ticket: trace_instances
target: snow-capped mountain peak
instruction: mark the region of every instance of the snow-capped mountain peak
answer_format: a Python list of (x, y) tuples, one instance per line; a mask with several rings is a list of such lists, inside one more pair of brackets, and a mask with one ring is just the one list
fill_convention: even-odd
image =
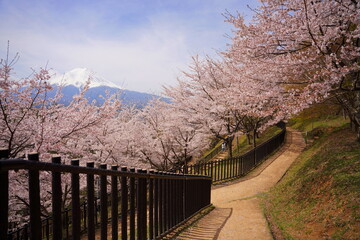
[(103, 78), (99, 76), (93, 71), (90, 70), (86, 68), (76, 68), (64, 74), (57, 74), (53, 76), (50, 80), (50, 84), (52, 84), (64, 86), (72, 85), (78, 88), (82, 87), (86, 84), (88, 80), (90, 80), (90, 84), (89, 86), (90, 88), (102, 86), (105, 86), (113, 88), (117, 88), (122, 89), (122, 87)]

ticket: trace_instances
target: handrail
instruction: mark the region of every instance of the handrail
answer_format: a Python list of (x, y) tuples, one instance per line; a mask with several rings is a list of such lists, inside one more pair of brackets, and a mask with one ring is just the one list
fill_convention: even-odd
[[(71, 238), (79, 239), (80, 232), (87, 231), (90, 240), (95, 236), (95, 226), (100, 225), (101, 238), (106, 239), (109, 220), (107, 210), (111, 206), (112, 238), (118, 238), (117, 219), (121, 219), (121, 238), (126, 240), (128, 235), (133, 239), (136, 235), (138, 239), (158, 239), (197, 212), (211, 204), (210, 197), (211, 184), (225, 181), (243, 176), (259, 164), (283, 144), (286, 132), (285, 124), (279, 122), (278, 126), (282, 128), (281, 132), (248, 152), (237, 157), (192, 165), (188, 166), (184, 169), (178, 169), (174, 172), (164, 172), (122, 167), (120, 171), (116, 165), (110, 169), (106, 169), (106, 164), (101, 164), (99, 168), (94, 168), (94, 163), (87, 163), (86, 167), (78, 165), (78, 160), (72, 161), (72, 165), (60, 164), (60, 157), (56, 158), (58, 162), (40, 162), (38, 154), (29, 154), (29, 161), (21, 158), (13, 159), (7, 159), (5, 151), (0, 151), (0, 172), (0, 229), (0, 239), (27, 239), (30, 235), (30, 239), (67, 239)], [(12, 233), (8, 233), (9, 171), (21, 169), (27, 170), (29, 175), (30, 224)], [(61, 174), (71, 174), (71, 184), (73, 188), (71, 213), (69, 209), (62, 212), (58, 207), (53, 206), (53, 215), (40, 221), (40, 179), (38, 174), (43, 171), (48, 171), (52, 173), (52, 193), (53, 203), (61, 200)], [(86, 196), (82, 194), (82, 198), (91, 200), (79, 204), (80, 191), (79, 174), (87, 175)], [(99, 176), (100, 180), (99, 190), (102, 194), (98, 200), (94, 196), (94, 175)], [(65, 219), (67, 228), (63, 234), (62, 219)], [(100, 201), (100, 213), (98, 214), (97, 208), (96, 201)], [(107, 184), (111, 185), (111, 192), (107, 191)], [(121, 205), (121, 214), (117, 211), (119, 205)], [(117, 186), (119, 177), (121, 188)], [(110, 183), (106, 177), (111, 177)], [(109, 196), (113, 201), (108, 202)], [(119, 192), (122, 198), (118, 199)], [(69, 229), (71, 224), (71, 234)]]
[(209, 179), (208, 176), (195, 175), (187, 174), (174, 174), (173, 172), (159, 171), (154, 171), (154, 172), (166, 174), (167, 175), (161, 175), (153, 173), (124, 172), (109, 169), (91, 168), (83, 166), (62, 165), (46, 162), (35, 162), (23, 159), (16, 158), (18, 159), (12, 159), (0, 160), (0, 171), (19, 170), (36, 170), (68, 173), (85, 174), (91, 174), (112, 176), (125, 177), (133, 177), (151, 179), (170, 179), (168, 178), (177, 179), (186, 179), (184, 180), (193, 179)]
[[(205, 156), (200, 159), (200, 162), (205, 161), (205, 162), (211, 159), (215, 156), (220, 152), (222, 148), (221, 144), (219, 145), (213, 149)], [(282, 130), (286, 129), (286, 126), (284, 122), (282, 121), (281, 121), (277, 123), (276, 126), (282, 129)], [(282, 133), (278, 133), (278, 134), (274, 136), (263, 143), (259, 145), (261, 145), (265, 143), (278, 135)]]
[(212, 161), (208, 162), (200, 162), (196, 164), (186, 166), (182, 168), (174, 169), (173, 172), (204, 175), (208, 176), (212, 178), (212, 183), (217, 183), (225, 181), (243, 176), (249, 172), (267, 158), (271, 154), (283, 144), (285, 139), (286, 129), (285, 123), (281, 122), (275, 125), (283, 129), (282, 131), (266, 141), (247, 152), (241, 155), (236, 157), (219, 160)]
[[(196, 212), (210, 205), (211, 178), (207, 176), (188, 175), (157, 171), (122, 167), (113, 166), (108, 170), (106, 164), (101, 164), (99, 168), (94, 168), (94, 163), (89, 163), (85, 166), (79, 166), (79, 160), (73, 160), (70, 165), (60, 164), (60, 157), (52, 158), (52, 162), (39, 162), (39, 154), (28, 154), (29, 160), (21, 159), (0, 159), (0, 201), (1, 206), (0, 215), (0, 239), (48, 239), (80, 239), (80, 233), (86, 231), (89, 239), (94, 239), (96, 226), (100, 227), (101, 239), (107, 239), (108, 224), (111, 220), (112, 239), (127, 239), (128, 235), (132, 239), (158, 239), (176, 226), (183, 222)], [(9, 180), (9, 171), (16, 171), (21, 169), (28, 171), (30, 211), (30, 223), (22, 228), (12, 232), (8, 232), (9, 220), (8, 212), (9, 198), (9, 188), (12, 184)], [(41, 220), (40, 203), (40, 173), (46, 171), (52, 174), (51, 186), (52, 196), (52, 215)], [(72, 190), (70, 210), (63, 211), (58, 203), (63, 200), (61, 192), (61, 179), (63, 174), (70, 174)], [(80, 187), (79, 175), (85, 175), (87, 180), (85, 185)], [(99, 187), (95, 186), (94, 176), (98, 176), (100, 180)], [(118, 235), (118, 218), (121, 223), (121, 231)], [(95, 190), (100, 192), (99, 200), (95, 198)], [(6, 156), (6, 151), (0, 151), (0, 158)], [(111, 218), (108, 212), (111, 207)], [(101, 208), (98, 212), (98, 203)], [(112, 190), (107, 190), (110, 185)]]

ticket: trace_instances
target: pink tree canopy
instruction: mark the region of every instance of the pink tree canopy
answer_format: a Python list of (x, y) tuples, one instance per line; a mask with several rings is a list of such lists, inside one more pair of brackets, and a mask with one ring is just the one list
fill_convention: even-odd
[(245, 68), (249, 76), (256, 76), (264, 83), (275, 82), (283, 86), (283, 96), (290, 100), (283, 106), (289, 113), (296, 113), (312, 104), (328, 98), (336, 98), (347, 112), (352, 122), (359, 128), (359, 120), (360, 106), (358, 101), (360, 88), (359, 63), (360, 49), (359, 32), (360, 14), (358, 1), (344, 0), (317, 1), (307, 0), (280, 0), (276, 1), (262, 0), (262, 4), (258, 9), (254, 10), (255, 16), (250, 24), (246, 24), (242, 16), (233, 16), (229, 14), (227, 21), (233, 24), (235, 29), (230, 48), (223, 55)]

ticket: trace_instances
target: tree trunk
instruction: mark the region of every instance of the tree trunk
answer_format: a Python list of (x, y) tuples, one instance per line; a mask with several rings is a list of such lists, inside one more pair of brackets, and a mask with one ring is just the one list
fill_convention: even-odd
[(253, 146), (255, 149), (256, 145), (256, 138), (257, 132), (255, 128), (253, 131)]
[(246, 133), (247, 141), (248, 139), (248, 144), (251, 145), (251, 135), (248, 133)]
[[(354, 129), (357, 135), (357, 141), (360, 142), (360, 116), (354, 116), (354, 120), (353, 123)], [(360, 115), (359, 113), (358, 115)]]
[(184, 167), (183, 172), (185, 174), (189, 173), (188, 172), (188, 169), (187, 160), (185, 157), (185, 163), (183, 167)]
[(236, 146), (237, 154), (239, 154), (238, 150), (239, 148), (239, 136), (236, 136)]
[(228, 150), (228, 154), (229, 158), (232, 158), (233, 157), (232, 150), (232, 142), (234, 138), (234, 136), (229, 137), (227, 138)]
[[(338, 95), (337, 94), (336, 98), (342, 107), (343, 107), (344, 111), (349, 118), (350, 120), (350, 129), (356, 133), (357, 135), (357, 141), (359, 141), (360, 143), (360, 135), (359, 131), (360, 125), (360, 92), (359, 90), (355, 90), (346, 94)], [(360, 86), (356, 86), (356, 88), (359, 88)]]

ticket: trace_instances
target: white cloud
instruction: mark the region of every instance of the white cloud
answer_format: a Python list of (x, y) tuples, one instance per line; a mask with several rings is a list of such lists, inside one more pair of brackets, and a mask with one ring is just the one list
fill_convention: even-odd
[[(59, 72), (65, 72), (78, 67), (88, 67), (107, 79), (123, 85), (127, 89), (150, 92), (160, 92), (162, 84), (172, 84), (180, 73), (179, 69), (185, 69), (190, 60), (191, 55), (198, 54), (215, 54), (215, 49), (220, 48), (224, 49), (226, 40), (224, 34), (229, 33), (230, 25), (224, 23), (220, 11), (215, 17), (213, 8), (220, 1), (213, 1), (209, 8), (195, 9), (191, 12), (179, 13), (174, 9), (169, 12), (154, 12), (145, 16), (146, 20), (140, 23), (118, 23), (115, 16), (107, 16), (106, 8), (102, 7), (98, 12), (96, 8), (72, 9), (65, 13), (54, 13), (49, 10), (49, 6), (38, 4), (33, 6), (29, 4), (18, 8), (7, 1), (6, 11), (0, 11), (0, 17), (8, 21), (0, 21), (0, 28), (2, 32), (0, 36), (0, 55), (4, 56), (7, 40), (10, 40), (11, 51), (20, 52), (21, 58), (17, 66), (23, 73), (31, 67), (43, 67), (49, 60), (49, 66)], [(236, 0), (230, 0), (230, 4), (235, 4)], [(71, 19), (61, 19), (61, 17), (68, 17)], [(216, 8), (223, 8), (222, 4)], [(133, 7), (131, 11), (135, 11)], [(70, 14), (78, 14), (74, 16)]]

